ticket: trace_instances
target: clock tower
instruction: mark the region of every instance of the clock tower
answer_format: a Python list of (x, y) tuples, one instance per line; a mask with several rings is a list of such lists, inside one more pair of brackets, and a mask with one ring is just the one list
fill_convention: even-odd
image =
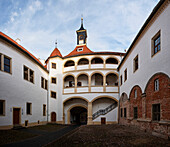
[(82, 45), (87, 43), (86, 40), (87, 36), (87, 32), (85, 28), (84, 30), (83, 23), (83, 18), (81, 18), (81, 25), (80, 29), (76, 31), (77, 35), (77, 45)]

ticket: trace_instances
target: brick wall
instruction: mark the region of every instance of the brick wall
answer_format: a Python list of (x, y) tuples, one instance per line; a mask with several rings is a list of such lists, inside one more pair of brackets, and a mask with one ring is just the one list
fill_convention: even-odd
[[(119, 101), (119, 112), (125, 108), (126, 108), (127, 113), (127, 117), (120, 117), (120, 112), (119, 115), (119, 123), (125, 125), (134, 125), (139, 127), (142, 129), (149, 131), (153, 131), (161, 134), (168, 138), (169, 136), (170, 138), (170, 78), (166, 75), (162, 73), (155, 73), (157, 74), (153, 75), (147, 83), (145, 89), (143, 93), (140, 87), (136, 85), (131, 90), (129, 97), (125, 94), (127, 93), (122, 94), (122, 95)], [(152, 110), (153, 104), (160, 104), (160, 121), (153, 121)], [(134, 120), (134, 107), (138, 107), (138, 118)], [(159, 90), (155, 91), (155, 84), (154, 84), (156, 79), (160, 80), (159, 81)], [(135, 99), (135, 90), (137, 90), (137, 96)]]

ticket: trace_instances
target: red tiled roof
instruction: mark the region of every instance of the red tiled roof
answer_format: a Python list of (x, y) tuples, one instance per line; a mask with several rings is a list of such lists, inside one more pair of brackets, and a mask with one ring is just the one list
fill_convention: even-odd
[(0, 31), (0, 36), (4, 37), (6, 39), (14, 44), (18, 47), (24, 52), (28, 54), (35, 60), (43, 67), (45, 67), (43, 65), (36, 57), (23, 47), (11, 38), (5, 34), (1, 32)]
[(59, 48), (55, 48), (51, 54), (50, 57), (58, 56), (62, 57), (62, 55), (58, 49)]
[[(76, 46), (76, 47), (72, 52), (65, 56), (66, 57), (78, 55), (91, 53), (95, 53), (89, 49), (86, 45), (81, 45), (83, 46)], [(83, 48), (83, 51), (77, 51), (78, 48)]]
[(43, 67), (47, 69), (47, 65), (43, 65), (45, 66)]

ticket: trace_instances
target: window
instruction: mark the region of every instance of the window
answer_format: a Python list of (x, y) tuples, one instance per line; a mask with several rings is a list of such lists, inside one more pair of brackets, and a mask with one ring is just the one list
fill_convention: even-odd
[(46, 106), (47, 105), (43, 104), (43, 116), (46, 116)]
[(138, 111), (137, 107), (134, 107), (134, 119), (137, 119), (138, 117)]
[(134, 72), (138, 69), (139, 65), (138, 67), (138, 54), (134, 59)]
[(56, 98), (56, 92), (51, 91), (51, 96), (52, 98)]
[(41, 77), (41, 88), (43, 88), (47, 90), (48, 88), (48, 82), (45, 78)]
[(28, 69), (25, 65), (24, 67), (24, 79), (27, 80), (28, 80)]
[(152, 107), (152, 120), (155, 121), (160, 121), (160, 104), (153, 104)]
[(45, 78), (41, 77), (41, 88), (44, 88), (44, 79)]
[(121, 107), (121, 114), (120, 114), (122, 118), (123, 114), (123, 109)]
[(30, 82), (34, 83), (34, 73), (30, 68)]
[(2, 55), (0, 53), (0, 69), (1, 71), (1, 67), (2, 63), (1, 65), (2, 60), (1, 62), (2, 56), (1, 58)]
[(126, 108), (124, 108), (124, 116), (126, 119)]
[(160, 30), (152, 39), (152, 55), (153, 55), (160, 51), (161, 49), (161, 39)]
[(4, 71), (10, 73), (10, 58), (5, 56), (4, 57)]
[(32, 109), (31, 111), (32, 107), (32, 103), (26, 103), (26, 113), (27, 115), (31, 115), (32, 113)]
[(77, 48), (77, 52), (79, 52), (83, 51), (83, 48)]
[(56, 63), (52, 63), (52, 68), (55, 69), (56, 69)]
[(134, 97), (137, 98), (137, 89), (135, 89), (134, 92)]
[(48, 87), (48, 82), (49, 81), (45, 80), (45, 88), (47, 91)]
[(56, 84), (56, 78), (54, 77), (51, 78), (51, 83)]
[(11, 73), (11, 66), (12, 62), (10, 61), (13, 60), (9, 57), (5, 55), (1, 54), (0, 55), (0, 70), (5, 71), (3, 72)]
[(5, 100), (0, 100), (0, 116), (4, 116), (5, 114)]
[(121, 86), (123, 82), (122, 81), (122, 74), (120, 77), (120, 84)]
[(159, 91), (159, 79), (156, 79), (154, 82), (154, 91)]
[(34, 83), (34, 71), (25, 66), (24, 67), (24, 79), (31, 82), (32, 83)]
[(124, 81), (128, 80), (127, 79), (127, 69), (125, 69), (124, 74)]

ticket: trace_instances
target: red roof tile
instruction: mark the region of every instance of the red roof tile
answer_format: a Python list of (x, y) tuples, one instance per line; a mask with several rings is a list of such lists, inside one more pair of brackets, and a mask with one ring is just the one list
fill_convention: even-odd
[(5, 34), (1, 32), (0, 31), (0, 36), (2, 36), (8, 40), (13, 43), (17, 46), (23, 51), (27, 53), (34, 59), (42, 66), (44, 65), (36, 58), (36, 57), (23, 47), (11, 38)]
[[(65, 56), (66, 57), (77, 55), (86, 54), (91, 53), (95, 53), (89, 49), (86, 45), (82, 45), (80, 46), (76, 46), (76, 47), (72, 52)], [(80, 48), (84, 48), (83, 49), (82, 51), (78, 51), (76, 50)]]
[(50, 57), (58, 56), (62, 57), (62, 55), (58, 49), (59, 48), (55, 48), (51, 54)]

